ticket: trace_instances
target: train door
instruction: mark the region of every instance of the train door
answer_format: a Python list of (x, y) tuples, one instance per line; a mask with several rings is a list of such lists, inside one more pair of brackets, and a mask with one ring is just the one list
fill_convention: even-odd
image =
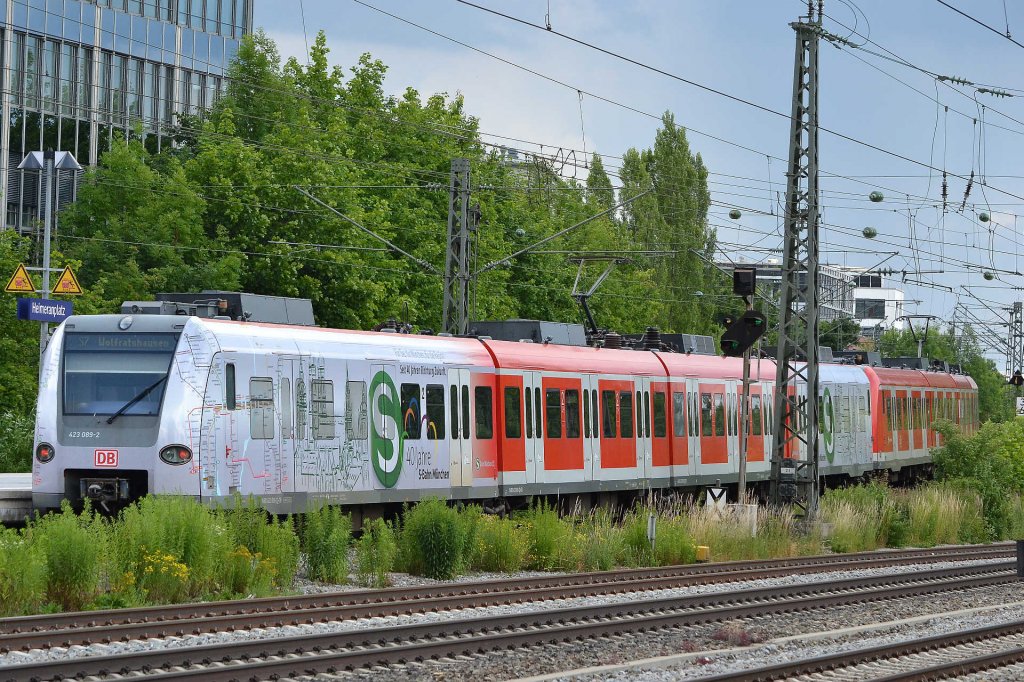
[(910, 404), (908, 392), (904, 390), (896, 390), (897, 417), (896, 449), (902, 453), (906, 453), (910, 448), (910, 441), (909, 432), (911, 421), (911, 416), (909, 408)]
[(922, 395), (922, 391), (912, 391), (910, 399), (911, 414), (913, 418), (912, 425), (912, 449), (916, 450), (920, 450), (924, 448), (924, 432), (925, 426), (923, 418), (923, 411), (922, 407), (923, 403)]
[(600, 460), (599, 408), (598, 403), (598, 384), (596, 375), (583, 375), (582, 382), (583, 426), (584, 454), (584, 480), (593, 480), (599, 474)]
[(739, 382), (731, 380), (726, 382), (725, 400), (726, 404), (726, 437), (729, 468), (729, 472), (738, 472), (739, 454)]
[[(763, 462), (765, 458), (764, 442), (765, 438), (763, 426), (763, 414), (762, 389), (760, 385), (751, 383), (749, 387), (749, 395), (747, 407), (747, 464), (754, 462)], [(742, 393), (739, 399), (742, 408)]]
[(448, 369), (448, 390), (450, 427), (449, 432), (450, 441), (449, 450), (450, 481), (452, 487), (472, 486), (472, 446), (471, 442), (472, 416), (470, 397), (470, 372), (466, 369)]
[(280, 427), (279, 436), (280, 449), (285, 465), (285, 471), (292, 472), (283, 479), (283, 489), (287, 492), (292, 492), (296, 490), (295, 483), (299, 480), (300, 460), (296, 450), (294, 382), (299, 374), (300, 359), (295, 356), (278, 356), (277, 368), (278, 418)]
[[(700, 442), (701, 464), (705, 466), (712, 465), (729, 465), (729, 452), (726, 431), (726, 420), (725, 383), (700, 383), (698, 387), (698, 401), (700, 413)], [(723, 470), (720, 466), (717, 471)]]
[(543, 408), (541, 383), (541, 373), (526, 371), (523, 375), (524, 397), (524, 420), (526, 440), (526, 452), (527, 484), (543, 482), (544, 457), (543, 424)]
[(649, 377), (636, 377), (635, 382), (636, 446), (638, 477), (646, 479), (652, 463), (651, 430), (650, 395), (651, 383)]
[(927, 418), (926, 425), (926, 432), (927, 446), (930, 450), (938, 444), (937, 434), (935, 430), (931, 428), (935, 421), (937, 415), (936, 408), (936, 397), (937, 393), (933, 390), (924, 392), (925, 397)]
[(699, 385), (696, 379), (687, 379), (684, 385), (686, 400), (685, 409), (687, 425), (687, 450), (688, 454), (686, 467), (684, 471), (687, 476), (700, 478), (702, 461), (701, 438), (701, 409)]

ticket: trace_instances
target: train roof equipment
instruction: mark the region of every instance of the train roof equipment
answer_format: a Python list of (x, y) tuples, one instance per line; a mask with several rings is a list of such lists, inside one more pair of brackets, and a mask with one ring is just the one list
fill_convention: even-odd
[(309, 326), (316, 326), (310, 299), (273, 296), (247, 293), (206, 290), (198, 293), (157, 293), (155, 301), (125, 301), (121, 308), (121, 314), (152, 315), (178, 315), (255, 322)]

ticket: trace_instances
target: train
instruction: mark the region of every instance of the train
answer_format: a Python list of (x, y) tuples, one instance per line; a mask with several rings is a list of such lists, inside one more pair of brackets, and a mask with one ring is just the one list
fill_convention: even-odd
[[(224, 504), (236, 495), (256, 496), (272, 514), (300, 513), (322, 503), (355, 506), (402, 504), (433, 496), (507, 507), (544, 495), (600, 503), (605, 498), (736, 484), (740, 449), (741, 360), (718, 356), (537, 342), (347, 330), (179, 315), (116, 314), (69, 317), (55, 330), (42, 358), (32, 468), (33, 505), (41, 510), (59, 507), (64, 500), (112, 511), (147, 494), (185, 495), (210, 504)], [(855, 479), (883, 470), (896, 477), (925, 473), (941, 437), (930, 425), (947, 418), (969, 434), (978, 428), (978, 388), (969, 376), (933, 371), (823, 363), (820, 369), (820, 472), (824, 479)], [(766, 490), (771, 459), (775, 363), (765, 358), (752, 361), (746, 477), (755, 492)], [(795, 447), (786, 455), (799, 459), (806, 454)]]

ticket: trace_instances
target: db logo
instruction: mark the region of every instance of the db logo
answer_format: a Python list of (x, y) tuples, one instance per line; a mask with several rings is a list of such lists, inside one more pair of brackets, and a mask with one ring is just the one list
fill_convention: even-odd
[(100, 450), (95, 450), (94, 463), (96, 467), (116, 467), (118, 464), (118, 452), (116, 449), (112, 450)]

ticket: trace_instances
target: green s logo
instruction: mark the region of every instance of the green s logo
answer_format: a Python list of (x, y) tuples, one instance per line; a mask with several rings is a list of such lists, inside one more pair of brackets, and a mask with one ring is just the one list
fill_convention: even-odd
[(826, 387), (823, 392), (823, 413), (819, 417), (820, 422), (819, 427), (823, 438), (825, 449), (825, 454), (829, 463), (833, 462), (835, 454), (835, 441), (834, 437), (835, 417), (833, 400), (829, 388)]
[[(385, 488), (393, 488), (397, 483), (401, 474), (404, 437), (404, 433), (401, 428), (401, 408), (398, 391), (388, 374), (383, 370), (376, 373), (369, 386), (370, 414), (371, 429), (370, 438), (371, 443), (370, 454), (374, 471), (378, 479)], [(396, 436), (388, 437), (389, 433)]]

